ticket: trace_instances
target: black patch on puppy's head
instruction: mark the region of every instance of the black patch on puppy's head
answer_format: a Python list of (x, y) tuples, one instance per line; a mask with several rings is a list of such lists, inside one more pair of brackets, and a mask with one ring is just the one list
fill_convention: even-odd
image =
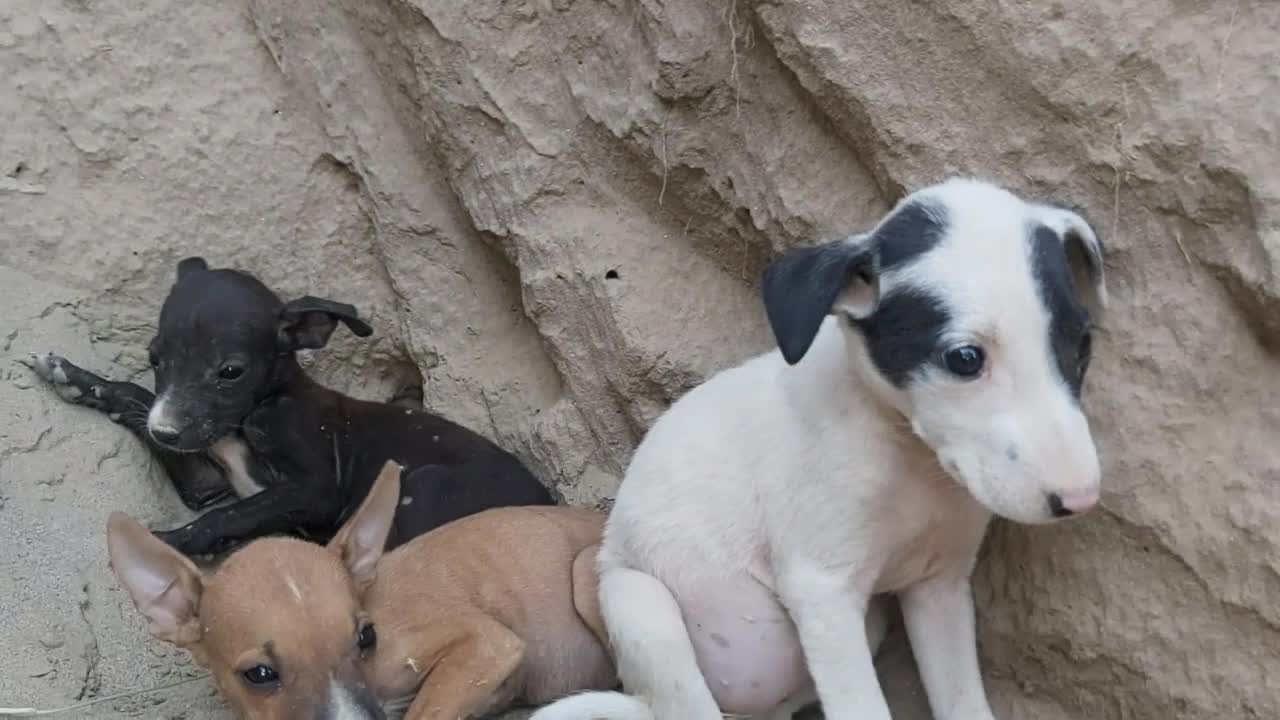
[[(813, 247), (794, 249), (769, 265), (764, 274), (762, 288), (768, 318), (785, 361), (796, 365), (807, 352), (826, 316), (837, 310), (865, 336), (873, 362), (894, 384), (903, 385), (912, 372), (933, 355), (949, 318), (945, 306), (936, 295), (923, 288), (900, 287), (879, 298), (881, 275), (905, 267), (936, 248), (946, 233), (946, 208), (919, 199), (903, 204), (881, 222), (869, 237), (854, 237)], [(837, 302), (852, 287), (865, 291), (858, 302)]]
[(877, 228), (871, 241), (878, 252), (880, 270), (884, 272), (904, 266), (933, 250), (941, 242), (946, 230), (946, 212), (944, 207), (931, 204), (927, 205), (920, 199), (902, 206)]
[(943, 349), (942, 344), (943, 334), (952, 319), (945, 303), (934, 293), (924, 288), (907, 286), (893, 289), (883, 297), (875, 313), (863, 320), (851, 321), (863, 336), (873, 365), (896, 387), (903, 388), (916, 372), (939, 357)]
[[(951, 320), (951, 314), (942, 298), (927, 288), (907, 285), (893, 287), (883, 296), (875, 312), (863, 320), (852, 319), (852, 325), (861, 332), (874, 366), (896, 387), (905, 387), (913, 373), (940, 356), (943, 333)], [(879, 254), (881, 271), (885, 272), (906, 266), (935, 249), (948, 231), (946, 207), (917, 200), (901, 207), (876, 230), (872, 241)]]
[(1031, 268), (1039, 298), (1049, 316), (1048, 347), (1061, 377), (1075, 398), (1080, 398), (1084, 378), (1091, 358), (1091, 345), (1090, 318), (1088, 310), (1079, 302), (1072, 269), (1061, 237), (1052, 229), (1044, 225), (1036, 224), (1030, 229), (1029, 236)]

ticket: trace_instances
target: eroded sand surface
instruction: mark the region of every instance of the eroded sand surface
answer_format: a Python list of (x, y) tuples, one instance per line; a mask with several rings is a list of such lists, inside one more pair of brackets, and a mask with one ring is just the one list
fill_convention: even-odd
[[(181, 521), (184, 512), (138, 442), (100, 416), (64, 404), (14, 361), (28, 352), (56, 351), (101, 374), (147, 381), (145, 347), (176, 262), (190, 253), (255, 271), (286, 296), (316, 294), (357, 304), (377, 333), (359, 342), (342, 331), (314, 363), (321, 379), (363, 397), (383, 397), (404, 377), (424, 377), (427, 404), (509, 446), (574, 502), (592, 505), (611, 497), (635, 443), (667, 404), (708, 375), (770, 345), (755, 289), (762, 263), (782, 249), (868, 228), (902, 193), (951, 173), (973, 173), (1084, 208), (1106, 239), (1112, 309), (1098, 335), (1085, 400), (1104, 456), (1104, 509), (1058, 528), (994, 527), (975, 577), (983, 666), (1001, 719), (1191, 720), (1280, 718), (1280, 233), (1278, 4), (1267, 0), (1055, 3), (644, 0), (602, 3), (579, 0), (237, 0), (232, 2), (7, 0), (0, 9), (0, 512), (0, 705), (50, 707), (190, 676), (186, 657), (150, 639), (106, 568), (102, 526), (109, 511), (123, 508), (155, 526)], [(69, 716), (221, 717), (203, 682)], [(919, 703), (900, 642), (885, 683)]]

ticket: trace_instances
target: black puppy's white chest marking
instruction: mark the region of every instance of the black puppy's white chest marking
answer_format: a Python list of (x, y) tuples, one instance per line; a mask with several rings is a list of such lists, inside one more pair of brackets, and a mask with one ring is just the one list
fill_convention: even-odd
[(210, 448), (209, 453), (226, 471), (228, 480), (237, 496), (242, 499), (260, 493), (264, 489), (253, 477), (249, 471), (248, 457), (250, 451), (245, 441), (229, 436), (218, 441)]

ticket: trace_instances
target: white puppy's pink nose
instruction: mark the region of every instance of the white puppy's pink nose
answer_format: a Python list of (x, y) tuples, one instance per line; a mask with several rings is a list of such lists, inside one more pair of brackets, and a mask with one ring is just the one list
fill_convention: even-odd
[(1060, 494), (1054, 493), (1049, 495), (1049, 504), (1052, 515), (1056, 517), (1066, 517), (1072, 515), (1085, 513), (1097, 505), (1101, 497), (1100, 489), (1095, 488), (1091, 490), (1077, 493)]

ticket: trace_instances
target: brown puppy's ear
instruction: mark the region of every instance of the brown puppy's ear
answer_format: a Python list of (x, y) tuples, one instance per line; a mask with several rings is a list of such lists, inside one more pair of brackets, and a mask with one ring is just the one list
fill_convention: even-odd
[(396, 462), (387, 460), (361, 505), (327, 545), (328, 549), (338, 555), (347, 567), (359, 591), (363, 592), (372, 582), (376, 575), (376, 565), (383, 553), (400, 499), (400, 477), (403, 468)]
[(192, 562), (175, 549), (165, 543), (124, 513), (114, 511), (108, 520), (107, 537), (111, 567), (118, 580), (130, 595), (136, 607), (147, 620), (149, 632), (182, 648), (201, 640), (202, 630), (197, 614), (203, 587), (201, 573)]
[(365, 337), (373, 333), (372, 328), (358, 317), (358, 312), (354, 306), (321, 298), (307, 296), (288, 303), (280, 309), (277, 318), (277, 341), (280, 348), (286, 351), (321, 348), (326, 344), (340, 321), (356, 336)]

